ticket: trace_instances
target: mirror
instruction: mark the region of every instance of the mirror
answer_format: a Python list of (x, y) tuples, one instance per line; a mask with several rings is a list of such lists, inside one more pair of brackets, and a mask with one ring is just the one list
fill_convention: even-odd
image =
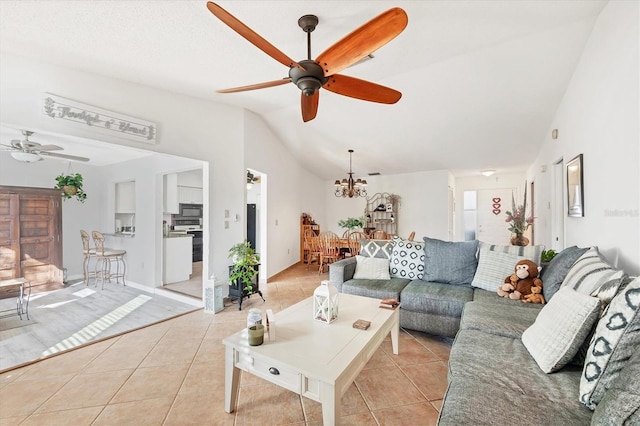
[(567, 186), (568, 208), (568, 217), (584, 217), (584, 195), (582, 154), (580, 154), (567, 163)]

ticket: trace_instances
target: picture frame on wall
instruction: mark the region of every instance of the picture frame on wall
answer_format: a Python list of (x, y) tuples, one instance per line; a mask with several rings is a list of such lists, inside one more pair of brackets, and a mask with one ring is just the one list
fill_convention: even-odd
[(579, 154), (567, 163), (566, 167), (567, 173), (567, 186), (568, 208), (568, 217), (584, 217), (584, 193), (583, 170), (583, 155)]

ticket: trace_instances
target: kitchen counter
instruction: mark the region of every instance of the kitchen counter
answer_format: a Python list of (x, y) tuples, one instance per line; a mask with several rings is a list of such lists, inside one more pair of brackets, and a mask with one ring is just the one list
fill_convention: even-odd
[(116, 237), (123, 238), (131, 238), (135, 237), (135, 233), (128, 233), (116, 232), (114, 233), (103, 233), (104, 236)]
[(166, 239), (173, 238), (193, 238), (193, 236), (192, 234), (180, 233), (171, 233), (171, 232), (167, 235), (162, 237)]

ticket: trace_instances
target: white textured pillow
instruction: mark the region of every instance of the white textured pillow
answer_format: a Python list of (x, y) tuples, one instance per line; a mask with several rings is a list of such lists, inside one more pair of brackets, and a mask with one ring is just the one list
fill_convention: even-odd
[(481, 248), (480, 250), (477, 270), (471, 283), (472, 286), (494, 292), (497, 292), (498, 288), (504, 283), (505, 278), (514, 273), (514, 269), (518, 261), (526, 258), (511, 253), (507, 253)]
[(533, 324), (522, 333), (522, 342), (542, 370), (546, 373), (557, 371), (569, 362), (577, 352), (589, 333), (593, 325), (599, 317), (600, 307), (600, 301), (597, 297), (593, 297), (579, 293), (572, 289), (564, 287), (560, 289), (548, 304), (543, 307)]
[(388, 280), (390, 279), (389, 268), (389, 259), (370, 257), (365, 257), (358, 255), (356, 257), (356, 269), (353, 278), (356, 279), (377, 279)]

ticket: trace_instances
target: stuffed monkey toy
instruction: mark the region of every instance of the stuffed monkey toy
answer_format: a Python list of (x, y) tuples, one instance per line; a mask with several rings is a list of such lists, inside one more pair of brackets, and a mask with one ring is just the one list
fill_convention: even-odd
[(512, 299), (519, 299), (524, 300), (524, 297), (532, 293), (531, 288), (536, 286), (542, 288), (542, 281), (537, 277), (541, 269), (536, 263), (526, 259), (520, 261), (515, 265), (514, 270), (515, 273), (505, 278), (505, 283), (500, 287), (499, 287), (497, 292), (499, 296)]

